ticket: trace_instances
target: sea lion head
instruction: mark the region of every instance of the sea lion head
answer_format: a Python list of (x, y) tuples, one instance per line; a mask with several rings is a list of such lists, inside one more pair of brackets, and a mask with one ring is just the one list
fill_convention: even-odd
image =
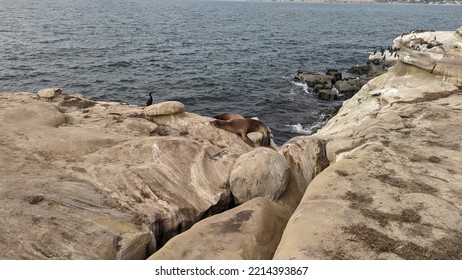
[(218, 128), (222, 127), (225, 123), (225, 121), (221, 120), (215, 120), (208, 122), (213, 126), (217, 127)]

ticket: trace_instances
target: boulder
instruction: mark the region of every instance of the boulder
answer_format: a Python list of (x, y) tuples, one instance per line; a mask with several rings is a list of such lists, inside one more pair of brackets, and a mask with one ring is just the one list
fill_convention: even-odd
[(45, 88), (47, 89), (43, 89), (39, 91), (38, 91), (37, 95), (41, 98), (46, 99), (52, 99), (62, 94), (62, 89), (60, 88)]
[(332, 76), (332, 82), (334, 82), (338, 81), (342, 79), (342, 73), (340, 72), (336, 69), (327, 69), (325, 74), (329, 76)]
[(278, 244), (286, 223), (289, 218), (290, 214), (288, 210), (281, 206), (264, 198), (255, 198), (237, 207), (220, 214), (211, 217), (201, 221), (196, 224), (189, 230), (173, 238), (163, 247), (149, 258), (149, 260), (175, 260), (179, 259), (186, 260), (258, 260), (271, 259)]
[(148, 106), (144, 109), (145, 116), (148, 117), (152, 117), (166, 115), (170, 115), (184, 112), (184, 106), (185, 105), (180, 102), (176, 101), (168, 101), (156, 104), (155, 104)]
[(458, 28), (457, 29), (455, 32), (456, 35), (462, 37), (462, 26)]
[(305, 71), (300, 71), (295, 74), (294, 78), (302, 81), (306, 82), (309, 87), (313, 87), (317, 85), (322, 85), (326, 88), (331, 88), (332, 86), (332, 81), (334, 77), (335, 76), (314, 73)]
[(270, 200), (275, 200), (279, 198), (286, 189), (290, 175), (290, 170), (285, 158), (272, 149), (260, 147), (255, 149), (240, 156), (236, 161), (231, 172), (229, 182), (231, 191), (237, 204), (241, 204), (256, 197), (264, 197)]
[(283, 196), (278, 201), (289, 205), (294, 209), (296, 208), (312, 179), (329, 165), (326, 155), (325, 142), (318, 137), (310, 136), (300, 136), (291, 139), (278, 149), (278, 153), (282, 154), (289, 165), (290, 171), (290, 178), (288, 186)]
[(317, 92), (319, 98), (323, 100), (335, 100), (339, 99), (339, 96), (337, 91), (330, 89), (322, 89)]
[(335, 83), (335, 88), (337, 89), (339, 96), (340, 99), (345, 100), (350, 98), (360, 90), (362, 86), (363, 86), (371, 79), (362, 77), (362, 78), (358, 77), (357, 78), (340, 80)]
[(347, 72), (352, 74), (360, 76), (360, 75), (364, 75), (368, 74), (371, 69), (371, 66), (369, 65), (364, 65), (362, 66), (354, 66), (349, 69), (348, 70)]

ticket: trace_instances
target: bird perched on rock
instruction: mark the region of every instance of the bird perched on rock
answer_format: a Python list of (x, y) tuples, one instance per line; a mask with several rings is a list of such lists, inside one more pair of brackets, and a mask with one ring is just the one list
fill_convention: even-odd
[(427, 45), (427, 49), (431, 49), (431, 48), (440, 46), (444, 45), (442, 43), (437, 41), (438, 40), (434, 40), (430, 41)]
[(149, 92), (149, 98), (146, 104), (146, 106), (148, 106), (152, 105), (153, 101), (152, 95), (150, 95), (154, 92)]

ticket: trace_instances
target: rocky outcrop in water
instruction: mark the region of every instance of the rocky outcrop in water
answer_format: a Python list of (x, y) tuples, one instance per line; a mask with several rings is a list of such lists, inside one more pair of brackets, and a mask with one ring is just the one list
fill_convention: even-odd
[(328, 69), (325, 74), (315, 73), (308, 71), (299, 71), (294, 75), (294, 79), (296, 80), (305, 82), (320, 99), (325, 100), (346, 100), (350, 98), (360, 90), (362, 86), (366, 84), (368, 81), (377, 76), (384, 73), (386, 69), (381, 65), (376, 66), (376, 65), (369, 64), (364, 66), (355, 66), (347, 71), (352, 75), (344, 78), (340, 71), (333, 69)]
[[(115, 103), (91, 101), (80, 95), (50, 91), (54, 94), (0, 93), (0, 219), (0, 259), (162, 259), (460, 259), (462, 255), (461, 181), (462, 177), (461, 147), (462, 69), (461, 35), (456, 32), (436, 33), (445, 53), (413, 49), (405, 43), (400, 46), (399, 62), (386, 73), (371, 80), (343, 105), (338, 114), (315, 135), (293, 138), (280, 147), (251, 149), (238, 135), (210, 126), (211, 118), (185, 112), (182, 103), (164, 103), (145, 108)], [(422, 32), (419, 36), (434, 36)]]

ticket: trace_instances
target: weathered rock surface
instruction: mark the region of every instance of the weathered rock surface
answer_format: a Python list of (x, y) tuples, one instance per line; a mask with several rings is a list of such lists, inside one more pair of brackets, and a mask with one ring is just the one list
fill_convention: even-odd
[(184, 106), (185, 105), (180, 102), (176, 101), (168, 101), (160, 103), (151, 105), (145, 108), (144, 111), (146, 117), (152, 117), (166, 115), (170, 115), (184, 112)]
[(0, 259), (144, 259), (173, 236), (187, 229), (200, 219), (227, 209), (232, 200), (228, 185), (229, 174), (236, 158), (246, 151), (225, 145), (234, 141), (232, 137), (220, 135), (223, 146), (215, 145), (212, 140), (196, 138), (167, 125), (158, 125), (145, 120), (143, 109), (137, 106), (91, 101), (76, 95), (56, 96), (51, 102), (35, 99), (32, 94), (0, 94), (0, 113), (0, 217), (3, 221), (0, 230)]
[(284, 157), (272, 149), (260, 147), (255, 149), (240, 156), (236, 161), (231, 171), (229, 183), (231, 192), (237, 204), (241, 204), (256, 197), (264, 197), (270, 200), (276, 200), (283, 194), (286, 189), (290, 175), (290, 169)]
[[(300, 204), (289, 221), (275, 255), (274, 259), (462, 259), (462, 253), (462, 190), (459, 183), (462, 178), (462, 164), (460, 140), (462, 136), (460, 121), (462, 117), (462, 84), (458, 82), (462, 75), (462, 64), (456, 59), (451, 61), (451, 70), (447, 77), (414, 63), (399, 62), (385, 74), (374, 79), (361, 89), (353, 98), (346, 102), (339, 112), (316, 136), (327, 141), (326, 152), (331, 164), (310, 183)], [(443, 57), (454, 51), (449, 47)]]
[(286, 190), (283, 196), (278, 201), (287, 205), (292, 209), (295, 209), (298, 205), (310, 181), (330, 164), (329, 163), (325, 151), (325, 142), (318, 137), (310, 136), (301, 136), (291, 139), (279, 148), (278, 152), (283, 155), (289, 165), (290, 173), (290, 179)]
[(62, 89), (58, 88), (46, 88), (48, 89), (43, 89), (38, 92), (37, 94), (40, 98), (47, 99), (52, 99), (58, 96), (58, 95), (62, 94)]
[(285, 225), (290, 216), (291, 212), (282, 206), (276, 203), (263, 198), (255, 198), (237, 207), (222, 213), (203, 220), (196, 224), (189, 230), (173, 238), (163, 247), (149, 258), (150, 260), (169, 259), (196, 259), (194, 260), (215, 259), (252, 260), (271, 259), (278, 244)]

